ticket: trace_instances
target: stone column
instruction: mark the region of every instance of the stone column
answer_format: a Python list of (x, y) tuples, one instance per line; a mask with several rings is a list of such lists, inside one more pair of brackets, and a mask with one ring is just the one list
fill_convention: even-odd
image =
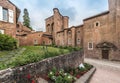
[(75, 44), (76, 37), (75, 33), (76, 35), (75, 31), (75, 27), (73, 26), (71, 30), (72, 32), (72, 46), (75, 47)]

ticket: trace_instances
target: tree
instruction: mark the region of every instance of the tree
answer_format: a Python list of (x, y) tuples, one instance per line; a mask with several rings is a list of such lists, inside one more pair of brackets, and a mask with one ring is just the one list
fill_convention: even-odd
[(23, 18), (24, 22), (23, 20), (23, 25), (31, 29), (32, 31), (32, 27), (30, 25), (30, 20), (28, 11), (25, 7), (24, 12)]

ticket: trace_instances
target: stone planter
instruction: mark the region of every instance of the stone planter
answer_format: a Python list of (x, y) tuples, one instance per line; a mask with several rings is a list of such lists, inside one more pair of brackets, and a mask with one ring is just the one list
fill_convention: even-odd
[(96, 68), (94, 66), (91, 70), (86, 73), (81, 77), (80, 76), (80, 80), (79, 78), (75, 83), (88, 83), (90, 79), (96, 70)]

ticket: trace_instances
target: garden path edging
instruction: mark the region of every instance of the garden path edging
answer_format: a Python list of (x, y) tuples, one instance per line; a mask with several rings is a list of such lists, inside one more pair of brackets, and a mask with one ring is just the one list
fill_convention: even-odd
[(95, 73), (96, 69), (94, 66), (92, 69), (85, 74), (79, 79), (74, 83), (89, 83), (89, 81), (93, 74)]
[[(78, 67), (79, 65), (79, 64), (83, 63), (84, 59), (84, 52), (82, 51), (77, 51), (67, 54), (62, 55), (54, 57), (48, 58), (38, 62), (29, 64), (22, 66), (14, 68), (11, 69), (11, 68), (5, 70), (1, 70), (0, 73), (0, 83), (16, 83), (14, 82), (19, 83), (27, 83), (27, 81), (36, 80), (36, 78), (41, 77), (48, 73), (53, 67), (56, 67), (58, 70), (61, 69), (67, 68), (71, 66), (74, 67)], [(41, 80), (40, 78), (39, 80)]]

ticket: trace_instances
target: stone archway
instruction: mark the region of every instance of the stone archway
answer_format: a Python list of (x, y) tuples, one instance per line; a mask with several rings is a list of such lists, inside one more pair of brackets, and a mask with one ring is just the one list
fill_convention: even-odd
[(113, 43), (107, 42), (104, 42), (100, 43), (96, 45), (96, 48), (100, 49), (102, 53), (101, 52), (102, 56), (101, 54), (102, 58), (103, 59), (109, 59), (110, 55), (111, 54), (109, 54), (111, 50), (112, 50), (116, 51), (117, 49), (117, 48)]

